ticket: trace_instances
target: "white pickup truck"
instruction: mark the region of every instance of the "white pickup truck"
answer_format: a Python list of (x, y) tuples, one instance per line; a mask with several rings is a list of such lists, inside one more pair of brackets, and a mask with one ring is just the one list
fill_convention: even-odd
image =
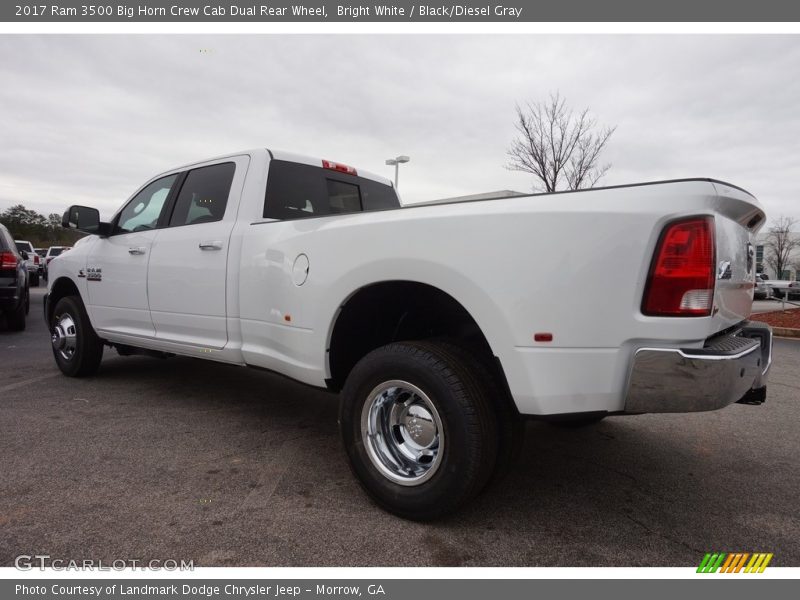
[(64, 215), (64, 226), (92, 234), (51, 264), (45, 308), (55, 359), (66, 376), (96, 374), (105, 345), (123, 354), (180, 355), (272, 370), (304, 383), (341, 393), (340, 428), (353, 472), (378, 505), (407, 518), (431, 519), (453, 510), (474, 496), (508, 464), (520, 444), (522, 417), (544, 418), (569, 424), (592, 423), (608, 415), (716, 410), (736, 401), (759, 405), (764, 399), (772, 345), (769, 327), (749, 322), (754, 284), (754, 255), (751, 237), (766, 219), (757, 199), (735, 186), (705, 178), (479, 201), (402, 207), (390, 180), (337, 163), (262, 148), (171, 169), (149, 180), (106, 224), (96, 209), (72, 205)]

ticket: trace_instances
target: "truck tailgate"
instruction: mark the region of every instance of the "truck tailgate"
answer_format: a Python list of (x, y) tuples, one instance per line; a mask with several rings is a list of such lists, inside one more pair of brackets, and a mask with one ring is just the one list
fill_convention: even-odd
[(716, 277), (712, 316), (717, 330), (724, 330), (748, 318), (751, 314), (753, 293), (755, 278), (755, 250), (752, 237), (757, 229), (764, 221), (764, 213), (753, 197), (738, 188), (715, 182), (714, 185), (718, 193), (717, 214), (715, 219)]

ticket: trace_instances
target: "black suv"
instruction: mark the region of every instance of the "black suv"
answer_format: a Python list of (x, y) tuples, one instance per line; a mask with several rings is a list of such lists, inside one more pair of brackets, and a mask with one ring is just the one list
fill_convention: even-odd
[(17, 248), (13, 238), (5, 226), (0, 223), (0, 312), (5, 316), (9, 330), (20, 331), (24, 329), (29, 308), (29, 280), (25, 262), (27, 258)]

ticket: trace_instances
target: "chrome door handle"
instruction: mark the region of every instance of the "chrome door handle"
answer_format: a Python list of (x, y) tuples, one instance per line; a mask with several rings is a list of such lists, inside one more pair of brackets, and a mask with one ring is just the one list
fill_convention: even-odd
[(202, 250), (221, 250), (223, 245), (222, 241), (204, 241), (199, 243), (199, 248)]
[(143, 255), (147, 252), (145, 247), (130, 247), (128, 250), (129, 254), (134, 255)]

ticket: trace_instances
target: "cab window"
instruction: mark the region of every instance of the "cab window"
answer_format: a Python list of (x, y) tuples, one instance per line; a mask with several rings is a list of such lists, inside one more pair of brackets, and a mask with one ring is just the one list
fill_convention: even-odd
[(235, 171), (235, 163), (229, 162), (190, 170), (180, 188), (169, 223), (169, 227), (213, 222), (222, 220), (226, 208)]
[(286, 220), (396, 208), (400, 206), (395, 190), (390, 186), (362, 177), (334, 172), (315, 166), (278, 160), (270, 161), (263, 216), (269, 218)]
[(171, 189), (177, 178), (177, 175), (170, 175), (159, 179), (149, 184), (136, 195), (123, 209), (119, 215), (113, 233), (118, 234), (150, 230), (156, 228), (158, 220)]

